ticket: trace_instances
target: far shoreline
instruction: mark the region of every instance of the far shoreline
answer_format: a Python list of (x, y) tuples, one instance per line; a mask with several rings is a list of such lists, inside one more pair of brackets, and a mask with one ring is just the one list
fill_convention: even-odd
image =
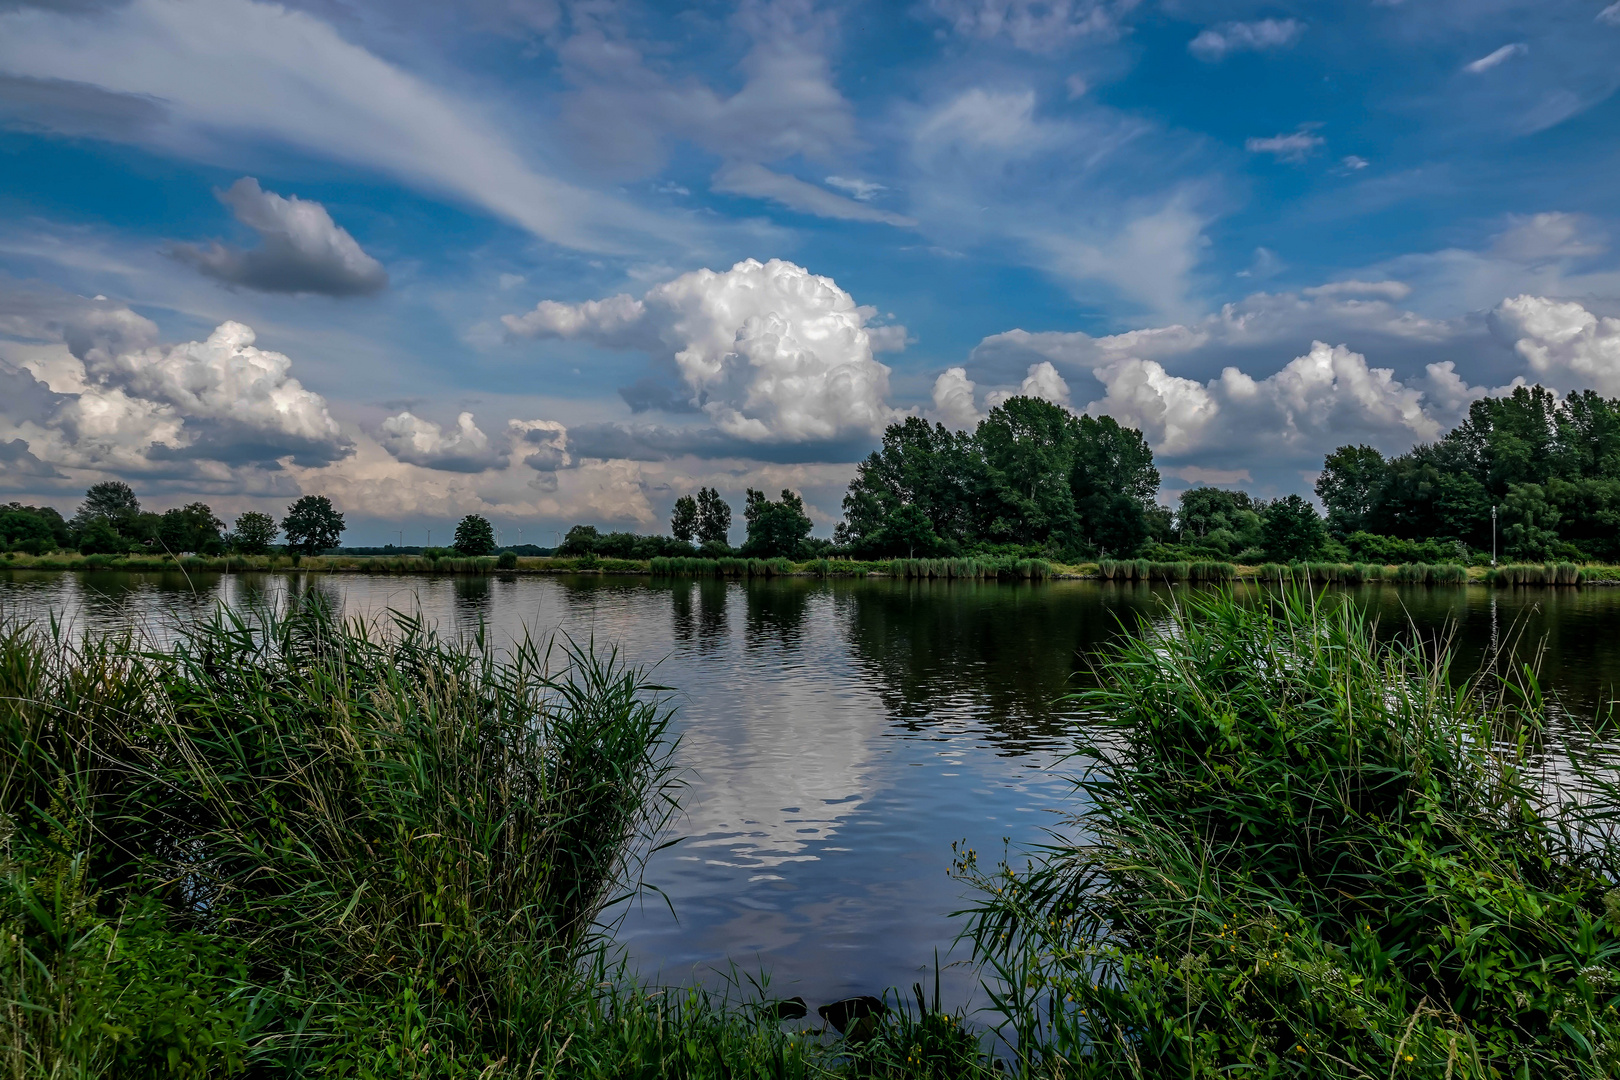
[(1620, 566), (1601, 564), (1504, 564), (1498, 568), (1452, 564), (1374, 564), (1302, 563), (1294, 564), (1170, 563), (1129, 560), (1068, 564), (1036, 560), (987, 560), (982, 558), (861, 560), (839, 559), (619, 559), (590, 556), (521, 556), (503, 566), (498, 556), (458, 557), (347, 555), (117, 556), (64, 553), (38, 556), (13, 552), (0, 559), (0, 567), (11, 570), (82, 572), (324, 573), (394, 575), (562, 575), (749, 578), (758, 577), (843, 578), (873, 577), (927, 580), (1077, 580), (1164, 583), (1268, 582), (1287, 579), (1315, 585), (1400, 584), (1529, 586), (1620, 586)]

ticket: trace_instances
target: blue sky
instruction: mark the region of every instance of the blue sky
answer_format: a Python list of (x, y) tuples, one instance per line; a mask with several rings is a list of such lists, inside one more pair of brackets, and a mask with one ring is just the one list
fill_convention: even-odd
[(825, 534), (850, 474), (886, 423), (912, 412), (964, 427), (1009, 393), (1034, 393), (1141, 427), (1157, 450), (1168, 499), (1194, 482), (1237, 484), (1266, 495), (1308, 490), (1324, 451), (1349, 440), (1397, 451), (1450, 427), (1471, 398), (1527, 381), (1620, 395), (1620, 265), (1613, 248), (1620, 155), (1620, 5), (1603, 0), (1360, 0), (1308, 4), (1159, 0), (928, 0), (907, 4), (641, 4), (602, 0), (264, 4), (252, 0), (0, 1), (0, 484), (10, 497), (72, 507), (90, 482), (117, 476), (158, 508), (203, 497), (226, 516), (326, 493), (351, 517), (350, 542), (416, 541), (474, 511), (541, 541), (573, 522), (661, 530), (673, 499), (699, 486), (802, 490)]

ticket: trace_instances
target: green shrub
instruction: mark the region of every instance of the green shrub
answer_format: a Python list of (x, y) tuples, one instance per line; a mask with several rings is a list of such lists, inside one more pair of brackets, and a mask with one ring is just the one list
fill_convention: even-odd
[(1546, 727), (1534, 678), (1510, 663), (1471, 679), (1453, 673), (1448, 655), (1420, 642), (1384, 641), (1351, 602), (1290, 589), (1246, 606), (1229, 595), (1190, 595), (1125, 641), (1100, 665), (1101, 688), (1081, 697), (1096, 725), (1067, 833), (1085, 840), (1042, 848), (1028, 867), (980, 871), (971, 852), (957, 865), (981, 890), (970, 937), (997, 977), (995, 1001), (1026, 1065), (1041, 1074), (1083, 1078), (1244, 1075), (1279, 1077), (1614, 1077), (1620, 1064), (1620, 844), (1607, 827), (1620, 796), (1611, 778), (1584, 774), (1584, 798), (1560, 805), (1527, 767)]
[[(265, 1075), (330, 1075), (376, 1068), (403, 1039), (444, 1045), (422, 1075), (465, 1075), (465, 1063), (531, 1056), (547, 1038), (544, 1019), (582, 1007), (599, 991), (580, 981), (581, 965), (603, 943), (601, 914), (623, 889), (635, 850), (667, 814), (666, 712), (640, 672), (566, 644), (553, 651), (526, 639), (500, 654), (482, 638), (444, 642), (418, 621), (401, 617), (385, 628), (341, 624), (316, 605), (284, 617), (223, 615), (187, 629), (172, 648), (9, 625), (0, 629), (1, 842), (0, 1051), (8, 1076), (104, 1075), (129, 1053), (168, 1064), (169, 1075), (227, 1074), (240, 1057)], [(262, 1029), (248, 1051), (241, 1044), (249, 1025)], [(63, 980), (79, 989), (61, 1008)]]

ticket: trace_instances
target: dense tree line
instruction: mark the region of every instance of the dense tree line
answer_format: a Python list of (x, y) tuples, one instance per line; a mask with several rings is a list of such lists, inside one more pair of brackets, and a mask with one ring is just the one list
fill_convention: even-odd
[(271, 551), (279, 534), (284, 534), (288, 551), (311, 554), (335, 547), (345, 527), (343, 517), (325, 496), (304, 496), (293, 503), (279, 525), (270, 514), (249, 510), (238, 517), (233, 531), (205, 503), (195, 502), (160, 513), (144, 510), (131, 486), (115, 480), (92, 485), (74, 516), (66, 520), (55, 509), (13, 503), (0, 508), (0, 543), (5, 550), (42, 554), (58, 550), (76, 550), (83, 554), (153, 553), (219, 555), (229, 552), (261, 554)]
[(858, 555), (935, 556), (999, 547), (1038, 548), (1062, 557), (1133, 553), (1151, 538), (1168, 535), (1170, 514), (1154, 502), (1160, 478), (1143, 435), (1107, 417), (1078, 416), (1060, 406), (1032, 397), (1014, 397), (995, 407), (973, 432), (957, 432), (912, 416), (885, 430), (881, 447), (862, 462), (843, 502), (845, 518), (835, 534), (835, 543)]
[[(887, 427), (879, 449), (862, 462), (843, 500), (844, 517), (830, 542), (810, 537), (811, 522), (801, 497), (787, 490), (776, 501), (755, 490), (747, 491), (743, 554), (807, 558), (834, 552), (858, 557), (937, 556), (983, 552), (1041, 554), (1068, 560), (1103, 556), (1271, 561), (1467, 562), (1491, 549), (1493, 507), (1497, 509), (1499, 552), (1513, 559), (1569, 558), (1620, 561), (1620, 402), (1586, 390), (1562, 399), (1538, 385), (1472, 403), (1467, 420), (1438, 440), (1389, 459), (1370, 446), (1342, 446), (1328, 456), (1315, 490), (1327, 515), (1297, 493), (1268, 501), (1242, 491), (1200, 486), (1183, 492), (1174, 512), (1155, 503), (1160, 478), (1145, 438), (1108, 417), (1079, 416), (1041, 399), (1017, 396), (1000, 404), (970, 433), (912, 417)], [(572, 529), (559, 552), (634, 558), (693, 553), (727, 554), (731, 510), (712, 487), (676, 501), (670, 538), (599, 532), (589, 525)]]
[(671, 521), (672, 536), (649, 536), (626, 532), (601, 533), (594, 525), (576, 525), (568, 531), (556, 553), (567, 556), (594, 555), (607, 558), (644, 559), (665, 556), (689, 556), (699, 553), (710, 556), (741, 555), (765, 558), (779, 557), (808, 558), (826, 553), (833, 546), (829, 541), (810, 537), (813, 525), (800, 495), (784, 489), (779, 500), (771, 500), (762, 492), (747, 488), (744, 511), (746, 538), (739, 552), (728, 543), (733, 511), (714, 488), (703, 488), (694, 496), (684, 496), (676, 500)]
[(1492, 508), (1497, 509), (1498, 547), (1509, 559), (1553, 558), (1613, 560), (1620, 558), (1620, 399), (1605, 399), (1592, 390), (1573, 393), (1563, 400), (1540, 386), (1517, 388), (1510, 396), (1474, 401), (1464, 422), (1435, 442), (1388, 459), (1370, 446), (1342, 446), (1327, 457), (1316, 491), (1326, 509), (1328, 530), (1349, 544), (1380, 536), (1410, 541), (1443, 541), (1489, 551), (1492, 539)]

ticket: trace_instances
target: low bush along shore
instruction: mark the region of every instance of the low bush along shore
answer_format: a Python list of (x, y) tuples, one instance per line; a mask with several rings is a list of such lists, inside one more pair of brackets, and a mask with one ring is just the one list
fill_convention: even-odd
[(1542, 695), (1526, 669), (1455, 679), (1440, 645), (1383, 643), (1350, 602), (1291, 592), (1246, 607), (1225, 595), (1194, 594), (1106, 661), (1101, 688), (1084, 699), (1097, 718), (1068, 833), (1087, 842), (1053, 844), (1025, 866), (980, 870), (974, 853), (961, 853), (960, 869), (982, 888), (970, 935), (1000, 981), (997, 1002), (1034, 1070), (1076, 1077), (1266, 1076), (1331, 1077), (1607, 1077), (1620, 1075), (1620, 847), (1612, 832), (1617, 789), (1605, 778), (1564, 760), (1565, 793), (1528, 767), (1545, 733)]
[(874, 560), (820, 559), (798, 562), (789, 559), (670, 557), (641, 560), (582, 557), (455, 556), (290, 555), (218, 556), (31, 554), (14, 552), (4, 554), (0, 569), (243, 572), (289, 571), (383, 574), (597, 573), (681, 577), (890, 577), (910, 579), (1032, 580), (1091, 579), (1124, 582), (1217, 583), (1238, 580), (1318, 584), (1386, 583), (1444, 585), (1479, 583), (1502, 587), (1520, 585), (1620, 585), (1620, 567), (1571, 563), (1509, 564), (1494, 568), (1444, 564), (1410, 563), (1400, 565), (1316, 563), (1242, 565), (1225, 562), (1165, 562), (1104, 559), (1096, 563), (1064, 564), (1036, 558), (981, 557)]
[(1545, 737), (1543, 700), (1530, 674), (1455, 679), (1439, 646), (1382, 641), (1349, 602), (1284, 590), (1245, 604), (1223, 592), (1190, 595), (1102, 658), (1069, 838), (992, 869), (961, 849), (956, 872), (976, 889), (965, 932), (985, 970), (1003, 1040), (976, 1039), (918, 988), (842, 1040), (779, 1021), (786, 1003), (731, 1001), (639, 986), (607, 961), (607, 917), (635, 879), (636, 858), (673, 811), (668, 713), (642, 675), (592, 651), (443, 641), (411, 619), (379, 629), (338, 623), (317, 605), (281, 617), (221, 614), (164, 648), (13, 625), (0, 632), (0, 1071), (7, 1077), (990, 1077), (1601, 1077), (1620, 1073), (1620, 848), (1610, 832), (1616, 789), (1569, 758), (1560, 773), (1581, 797), (1566, 799), (1527, 769)]

